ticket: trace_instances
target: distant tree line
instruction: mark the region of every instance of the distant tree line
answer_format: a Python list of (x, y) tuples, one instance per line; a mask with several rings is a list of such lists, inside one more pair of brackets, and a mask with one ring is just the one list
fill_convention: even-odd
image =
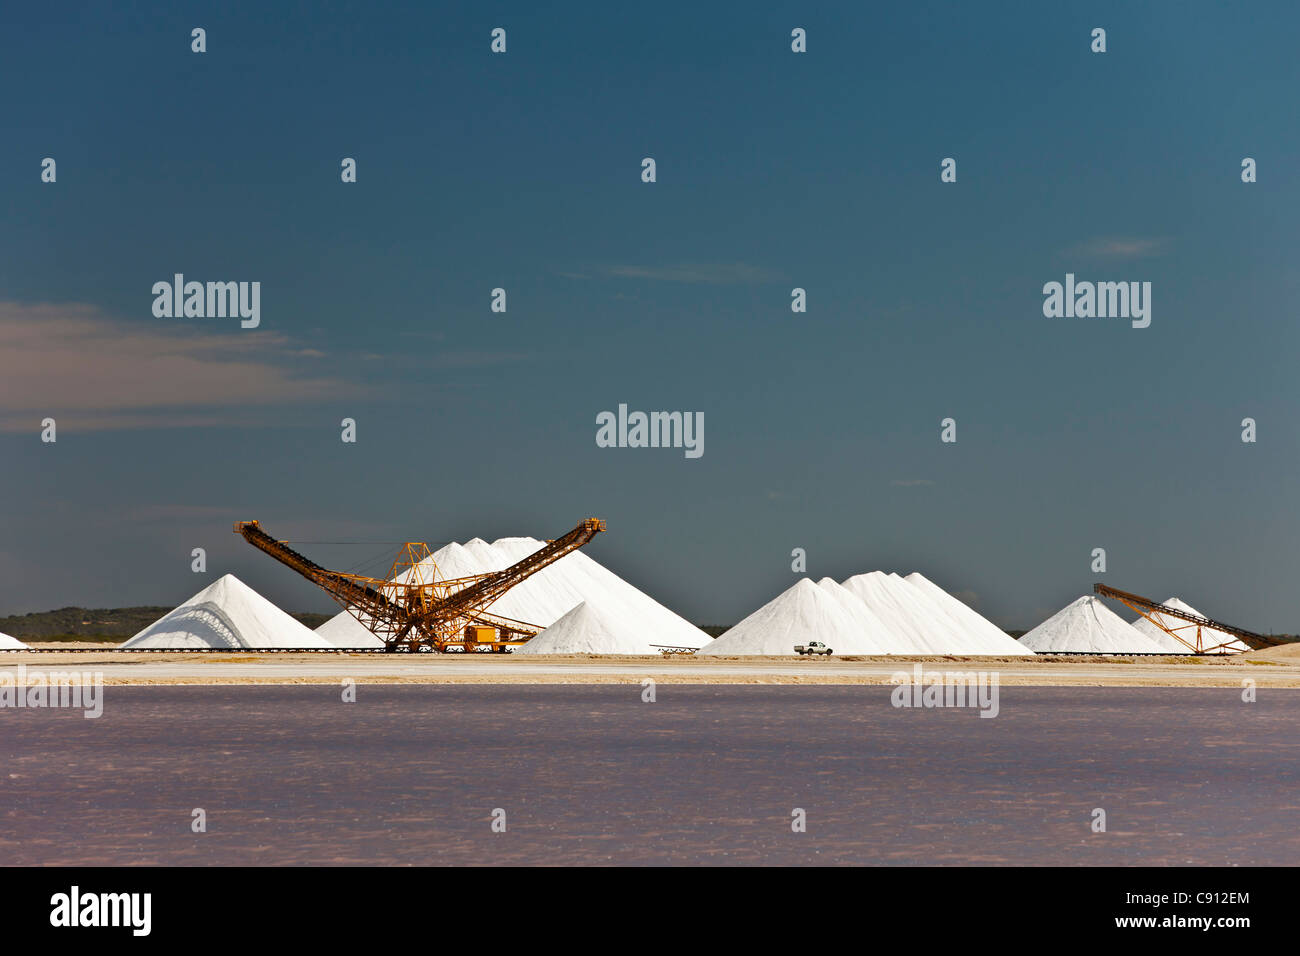
[[(89, 609), (78, 607), (67, 607), (50, 611), (0, 617), (0, 632), (21, 640), (46, 642), (51, 641), (124, 641), (174, 609), (163, 606), (141, 606), (115, 609)], [(314, 613), (299, 613), (290, 615), (308, 627), (313, 629), (328, 620), (330, 615)]]

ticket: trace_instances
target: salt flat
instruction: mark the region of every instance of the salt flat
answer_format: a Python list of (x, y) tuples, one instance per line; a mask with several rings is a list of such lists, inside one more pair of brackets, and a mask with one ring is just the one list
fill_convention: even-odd
[(19, 664), (48, 669), (71, 666), (99, 671), (107, 684), (203, 684), (338, 683), (345, 679), (374, 683), (477, 684), (626, 683), (649, 677), (664, 683), (731, 684), (885, 684), (920, 660), (926, 669), (996, 672), (1002, 684), (1030, 686), (1110, 686), (1241, 687), (1247, 677), (1261, 688), (1300, 688), (1300, 658), (1259, 655), (1202, 658), (1092, 658), (955, 656), (846, 658), (656, 656), (433, 654), (258, 654), (254, 651), (210, 654), (163, 653), (144, 655), (125, 653), (90, 654), (70, 650), (57, 653), (8, 652), (0, 655), (0, 671)]

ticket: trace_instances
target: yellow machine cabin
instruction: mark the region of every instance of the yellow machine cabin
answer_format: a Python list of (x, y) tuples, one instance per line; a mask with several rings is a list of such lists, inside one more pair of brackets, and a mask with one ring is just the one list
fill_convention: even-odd
[(467, 651), (478, 644), (494, 644), (498, 642), (498, 632), (495, 627), (475, 624), (465, 626), (464, 633), (464, 643)]

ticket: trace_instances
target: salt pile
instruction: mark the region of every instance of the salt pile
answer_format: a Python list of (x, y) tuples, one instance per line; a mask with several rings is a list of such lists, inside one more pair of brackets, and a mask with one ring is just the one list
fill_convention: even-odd
[(1014, 638), (964, 603), (919, 573), (914, 572), (906, 576), (905, 580), (920, 591), (934, 604), (944, 611), (962, 627), (974, 636), (987, 649), (982, 653), (1026, 656), (1030, 651)]
[(801, 578), (796, 584), (757, 610), (698, 652), (702, 655), (792, 655), (794, 645), (818, 641), (825, 644), (837, 655), (870, 655), (883, 653), (836, 598), (807, 578)]
[(227, 574), (199, 592), (187, 601), (138, 633), (121, 646), (129, 648), (329, 648), (333, 646), (232, 575)]
[(1111, 611), (1094, 595), (1084, 595), (1024, 635), (1020, 640), (1027, 647), (1034, 651), (1128, 653), (1163, 653), (1164, 647), (1121, 619), (1118, 615)]
[(794, 645), (819, 640), (838, 654), (865, 655), (904, 655), (1027, 656), (1033, 652), (917, 573), (905, 579), (897, 575), (876, 571), (850, 577), (842, 585), (827, 577), (814, 585), (806, 578), (742, 621), (700, 652), (704, 654), (792, 654)]
[[(984, 636), (974, 633), (945, 608), (937, 603), (921, 589), (896, 573), (886, 575), (886, 583), (897, 593), (906, 594), (905, 600), (914, 610), (915, 619), (920, 621), (923, 629), (946, 634), (950, 653), (969, 655), (985, 655), (1008, 652), (1007, 645), (994, 641), (992, 645)], [(1011, 652), (1024, 657), (1023, 648), (1008, 635), (1004, 635), (1020, 650)]]
[[(638, 646), (701, 647), (709, 642), (708, 635), (580, 551), (572, 552), (514, 587), (486, 609), (490, 614), (548, 628), (586, 601), (591, 613), (618, 624), (616, 632), (605, 632), (610, 649), (589, 651), (593, 653), (625, 653), (627, 628), (636, 628)], [(545, 542), (529, 537), (507, 537), (490, 543), (477, 538), (463, 544), (453, 542), (434, 552), (429, 561), (436, 565), (439, 578), (454, 578), (503, 570), (544, 546)], [(342, 612), (318, 628), (316, 633), (336, 647), (379, 647), (382, 643), (348, 612)]]
[(27, 646), (16, 639), (0, 631), (0, 650), (25, 649)]
[(383, 642), (348, 613), (344, 612), (336, 615), (318, 627), (314, 633), (332, 647), (347, 648), (380, 648), (384, 646)]
[(592, 604), (584, 601), (569, 611), (527, 643), (515, 649), (517, 654), (614, 654), (639, 655), (658, 654), (660, 649), (648, 644), (646, 630), (620, 616), (605, 613)]
[(907, 640), (897, 635), (860, 599), (850, 590), (830, 577), (819, 580), (818, 585), (836, 599), (854, 622), (859, 632), (877, 649), (874, 654), (914, 654), (915, 650)]
[(915, 571), (905, 579), (897, 574), (875, 571), (848, 578), (843, 585), (863, 601), (907, 646), (894, 652), (917, 655), (932, 654), (949, 654), (969, 656), (1026, 656), (1031, 653), (1013, 638)]
[[(1145, 617), (1140, 616), (1132, 623), (1133, 627), (1160, 645), (1163, 649), (1173, 652), (1192, 653), (1191, 648), (1176, 639)], [(1214, 650), (1213, 653), (1238, 653), (1249, 651), (1249, 647), (1226, 632), (1210, 628), (1201, 628), (1201, 646), (1208, 648), (1227, 642), (1227, 646)], [(1195, 647), (1197, 631), (1196, 624), (1166, 615), (1157, 616), (1183, 640)], [(1206, 616), (1175, 596), (1162, 602), (1167, 606), (1200, 617)]]
[(844, 587), (860, 599), (887, 627), (891, 632), (901, 638), (914, 654), (942, 653), (942, 645), (936, 637), (927, 635), (919, 623), (914, 621), (912, 613), (894, 592), (894, 588), (888, 581), (888, 575), (878, 571), (851, 576), (843, 582)]
[(959, 631), (932, 606), (926, 607), (926, 599), (914, 587), (908, 591), (898, 586), (902, 579), (878, 571), (873, 571), (848, 578), (844, 583), (845, 587), (857, 595), (896, 634), (905, 639), (912, 648), (912, 654), (963, 654), (980, 652), (973, 646), (975, 642)]

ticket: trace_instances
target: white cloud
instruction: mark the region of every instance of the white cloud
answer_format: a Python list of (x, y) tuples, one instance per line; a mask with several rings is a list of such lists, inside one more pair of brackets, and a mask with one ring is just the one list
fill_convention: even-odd
[(1167, 242), (1164, 238), (1116, 237), (1101, 237), (1076, 244), (1068, 250), (1066, 254), (1100, 258), (1132, 259), (1149, 257), (1160, 254), (1167, 247)]
[(622, 266), (609, 267), (604, 271), (611, 276), (621, 278), (634, 278), (673, 282), (729, 284), (751, 283), (769, 281), (779, 277), (758, 267), (743, 263), (727, 264), (688, 264), (664, 267)]
[(56, 417), (60, 426), (80, 430), (219, 425), (247, 420), (248, 410), (258, 406), (333, 401), (362, 391), (354, 382), (296, 372), (294, 354), (306, 351), (278, 333), (234, 327), (219, 331), (210, 323), (201, 326), (117, 321), (89, 303), (0, 303), (0, 380), (5, 384), (0, 402), (0, 431), (38, 430), (41, 417)]

